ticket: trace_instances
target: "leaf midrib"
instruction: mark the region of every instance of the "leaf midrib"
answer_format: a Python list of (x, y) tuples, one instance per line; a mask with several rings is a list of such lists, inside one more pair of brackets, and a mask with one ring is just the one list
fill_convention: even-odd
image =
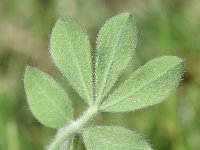
[[(90, 98), (88, 90), (88, 87), (87, 87), (83, 78), (83, 75), (81, 67), (79, 66), (79, 62), (76, 56), (77, 56), (75, 52), (75, 49), (72, 43), (73, 43), (73, 39), (72, 41), (71, 36), (73, 36), (73, 34), (70, 34), (72, 35), (68, 37), (70, 41), (71, 42), (69, 42), (72, 48), (73, 50), (74, 48), (74, 51), (70, 49), (71, 52), (74, 57), (75, 55), (74, 59), (75, 57), (75, 63), (77, 68), (80, 75), (79, 74), (80, 81), (81, 81), (84, 88), (85, 93), (86, 91), (87, 100), (85, 101), (89, 102)], [(69, 30), (68, 32), (67, 28), (64, 27), (65, 31), (69, 34)], [(67, 26), (66, 22), (63, 21), (65, 27), (66, 26)]]
[(97, 102), (102, 96), (102, 94), (105, 89), (106, 84), (109, 76), (108, 77), (110, 70), (110, 69), (113, 63), (115, 55), (116, 55), (117, 49), (118, 44), (119, 46), (119, 41), (121, 38), (121, 36), (125, 26), (126, 25), (129, 18), (128, 16), (126, 20), (122, 25), (117, 35), (117, 43), (116, 41), (115, 45), (112, 50), (113, 53), (112, 53), (110, 61), (107, 68), (106, 67), (106, 72), (102, 78), (104, 79), (100, 81), (103, 81), (101, 82), (101, 86), (98, 98), (97, 97)]
[[(156, 77), (158, 78), (154, 78), (148, 82), (146, 82), (148, 83), (144, 85), (139, 88), (135, 91), (133, 91), (129, 92), (126, 96), (122, 97), (120, 100), (115, 103), (111, 103), (110, 105), (106, 105), (106, 104), (103, 106), (107, 106), (103, 109), (109, 109), (111, 107), (116, 105), (120, 103), (125, 99), (131, 97), (132, 94), (137, 92), (141, 90), (145, 87), (157, 80), (164, 76), (165, 75), (179, 65), (180, 65), (180, 63), (176, 65), (164, 72), (160, 74), (158, 74), (160, 75)], [(104, 103), (109, 102), (109, 100), (108, 98), (105, 102), (104, 100)], [(116, 94), (118, 91), (120, 90), (116, 91)], [(128, 80), (125, 81), (128, 82)], [(114, 94), (113, 95), (114, 97)]]

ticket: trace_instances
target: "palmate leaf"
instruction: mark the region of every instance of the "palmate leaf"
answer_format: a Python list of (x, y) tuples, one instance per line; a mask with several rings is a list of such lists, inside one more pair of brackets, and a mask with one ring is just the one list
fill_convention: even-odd
[(131, 131), (122, 127), (118, 127), (112, 126), (108, 127), (102, 126), (97, 126), (95, 127), (91, 127), (86, 129), (83, 133), (83, 139), (87, 150), (152, 150), (150, 146), (144, 139), (142, 136), (133, 131)]
[(137, 30), (136, 25), (130, 13), (124, 13), (114, 17), (107, 21), (101, 29), (98, 36), (97, 42), (97, 46), (96, 69), (96, 83), (97, 101), (101, 101), (103, 98), (108, 92), (112, 87), (118, 78), (120, 74), (125, 68), (129, 62), (132, 57), (133, 56), (136, 45), (137, 39)]
[(44, 125), (49, 127), (56, 128), (62, 127), (66, 124), (70, 122), (73, 117), (73, 109), (71, 105), (71, 102), (63, 88), (51, 77), (43, 72), (35, 68), (31, 67), (27, 67), (25, 72), (24, 79), (24, 84), (25, 90), (27, 97), (28, 103), (31, 110), (34, 115), (38, 120), (40, 122)]
[(177, 57), (173, 56), (164, 56), (152, 60), (146, 64), (138, 70), (123, 84), (111, 95), (103, 102), (101, 109), (107, 112), (118, 112), (131, 111), (159, 103), (166, 99), (176, 88), (182, 76), (184, 67), (183, 60)]
[(67, 19), (59, 19), (53, 29), (52, 34), (50, 41), (50, 51), (52, 58), (56, 65), (69, 82), (76, 91), (87, 103), (91, 102), (93, 97), (92, 88), (92, 62), (91, 58), (90, 45), (85, 32), (81, 26), (77, 23), (69, 18), (65, 18)]

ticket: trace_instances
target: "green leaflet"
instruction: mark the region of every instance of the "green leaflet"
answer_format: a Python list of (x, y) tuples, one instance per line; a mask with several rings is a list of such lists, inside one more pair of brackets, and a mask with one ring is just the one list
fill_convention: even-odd
[(24, 79), (24, 86), (30, 108), (35, 117), (46, 126), (54, 128), (60, 128), (52, 143), (48, 147), (49, 150), (60, 150), (67, 149), (74, 150), (78, 148), (79, 144), (79, 133), (83, 133), (83, 140), (87, 150), (152, 150), (151, 146), (137, 133), (121, 127), (110, 127), (100, 126), (85, 128), (93, 117), (99, 112), (120, 112), (131, 111), (159, 103), (166, 99), (175, 89), (181, 79), (183, 73), (184, 65), (182, 59), (174, 56), (165, 56), (154, 59), (147, 63), (134, 73), (120, 86), (115, 91), (111, 90), (121, 73), (125, 68), (134, 54), (137, 41), (137, 30), (136, 25), (130, 13), (124, 13), (114, 17), (107, 21), (100, 31), (97, 41), (97, 52), (94, 65), (93, 67), (89, 41), (88, 41), (86, 33), (79, 24), (69, 18), (63, 19), (59, 19), (53, 29), (50, 41), (50, 51), (52, 58), (56, 65), (72, 86), (76, 92), (80, 95), (89, 106), (86, 112), (79, 118), (75, 121), (71, 121), (73, 117), (73, 110), (71, 102), (63, 88), (52, 77), (33, 67), (27, 67)]
[(59, 19), (56, 24), (52, 32), (52, 35), (50, 41), (50, 52), (52, 56), (52, 58), (59, 69), (79, 95), (89, 104), (92, 100), (93, 96), (92, 89), (92, 62), (91, 58), (90, 45), (84, 30), (82, 28), (79, 24), (69, 18), (65, 18), (67, 19)]
[(101, 108), (103, 110), (107, 112), (117, 112), (130, 111), (159, 103), (166, 99), (175, 89), (177, 86), (180, 80), (183, 73), (184, 65), (182, 59), (179, 58), (174, 56), (163, 56), (165, 57), (161, 57), (154, 59), (147, 63), (133, 74), (127, 81), (123, 84), (111, 95), (108, 98), (103, 104)]
[(98, 36), (97, 43), (97, 50), (96, 67), (95, 65), (96, 71), (96, 82), (97, 102), (98, 102), (102, 101), (103, 97), (107, 94), (114, 84), (118, 78), (120, 74), (125, 68), (129, 62), (132, 57), (133, 56), (136, 45), (137, 39), (137, 32), (136, 25), (130, 13), (124, 13), (114, 17), (107, 21), (100, 31)]
[(31, 110), (34, 115), (38, 120), (40, 122), (46, 126), (50, 127), (55, 128), (61, 127), (68, 123), (73, 117), (73, 109), (71, 105), (71, 102), (63, 88), (51, 77), (43, 72), (35, 68), (31, 67), (27, 67), (25, 72), (24, 81), (25, 92), (26, 92), (28, 103)]
[(83, 139), (87, 150), (152, 150), (150, 146), (143, 138), (143, 137), (135, 132), (129, 130), (122, 127), (118, 127), (110, 126), (112, 127), (99, 126), (95, 127), (91, 127), (86, 129), (83, 133)]

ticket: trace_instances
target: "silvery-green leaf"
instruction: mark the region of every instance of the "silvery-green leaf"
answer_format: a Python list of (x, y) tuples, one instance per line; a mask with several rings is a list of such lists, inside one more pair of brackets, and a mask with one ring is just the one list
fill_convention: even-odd
[(101, 101), (102, 99), (108, 92), (112, 87), (118, 78), (120, 74), (125, 68), (129, 62), (132, 57), (133, 56), (136, 45), (137, 39), (137, 32), (136, 25), (130, 13), (123, 13), (121, 14), (116, 16), (107, 21), (100, 30), (97, 41), (97, 45), (96, 70), (96, 83), (97, 101)]
[(85, 32), (81, 26), (76, 22), (70, 19), (70, 18), (67, 18), (63, 19), (59, 19), (53, 29), (52, 34), (50, 41), (50, 52), (53, 60), (59, 69), (69, 82), (79, 95), (88, 103), (92, 101), (92, 62), (91, 58), (90, 45)]
[(131, 111), (162, 102), (164, 100), (174, 91), (182, 77), (184, 66), (183, 60), (177, 57), (173, 56), (164, 56), (152, 60), (146, 64), (138, 70), (123, 84), (111, 95), (105, 101), (102, 106), (101, 109), (107, 112), (116, 112)]
[(149, 144), (145, 141), (143, 137), (135, 132), (124, 128), (122, 127), (118, 127), (110, 126), (112, 127), (101, 126), (97, 126), (95, 127), (91, 127), (86, 129), (83, 133), (83, 139), (87, 150), (152, 150)]
[(27, 98), (30, 109), (39, 122), (46, 126), (50, 127), (55, 128), (61, 127), (68, 123), (73, 117), (73, 109), (71, 105), (71, 102), (63, 88), (51, 77), (45, 73), (35, 68), (31, 67), (27, 67), (25, 72), (24, 79), (24, 85)]

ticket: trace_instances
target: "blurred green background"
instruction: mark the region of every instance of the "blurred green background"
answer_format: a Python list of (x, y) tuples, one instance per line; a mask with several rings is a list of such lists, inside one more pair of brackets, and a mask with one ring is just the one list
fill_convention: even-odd
[[(125, 11), (129, 11), (134, 15), (139, 31), (139, 39), (136, 56), (120, 77), (119, 82), (125, 80), (129, 74), (150, 59), (163, 55), (176, 55), (184, 59), (186, 64), (186, 70), (184, 75), (184, 79), (174, 94), (165, 102), (156, 106), (128, 113), (105, 113), (97, 118), (96, 124), (107, 125), (121, 125), (144, 134), (152, 145), (155, 150), (200, 150), (200, 120), (198, 116), (200, 113), (200, 15), (200, 0), (0, 0), (0, 150), (41, 150), (49, 143), (55, 132), (55, 130), (47, 128), (38, 123), (30, 112), (27, 104), (23, 86), (23, 73), (27, 64), (39, 67), (61, 81), (63, 80), (60, 74), (51, 61), (48, 50), (48, 46), (51, 30), (56, 21), (59, 17), (70, 16), (79, 21), (87, 30), (92, 45), (95, 46), (96, 35), (99, 29), (105, 21), (112, 16)], [(85, 105), (71, 88), (66, 84), (67, 91), (73, 101), (73, 105), (76, 110), (76, 117), (79, 116), (84, 109)]]

